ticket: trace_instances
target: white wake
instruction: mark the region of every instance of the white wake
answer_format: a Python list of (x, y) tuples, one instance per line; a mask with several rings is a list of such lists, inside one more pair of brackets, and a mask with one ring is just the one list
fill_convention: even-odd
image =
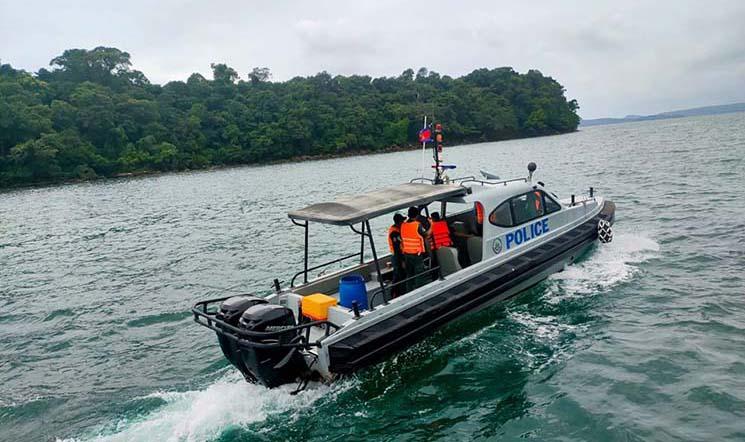
[(294, 390), (295, 385), (287, 385), (273, 390), (245, 382), (239, 373), (233, 370), (205, 389), (185, 392), (156, 392), (144, 397), (162, 399), (165, 404), (148, 414), (133, 420), (122, 419), (116, 424), (114, 429), (89, 437), (57, 442), (88, 441), (104, 442), (131, 441), (176, 441), (180, 442), (203, 441), (216, 438), (224, 431), (237, 427), (244, 427), (253, 423), (263, 421), (272, 414), (291, 412), (290, 420), (308, 408), (319, 399), (325, 396), (334, 396), (346, 388), (341, 383), (333, 386), (317, 385), (293, 396), (289, 393)]
[[(542, 297), (544, 302), (555, 304), (565, 301), (601, 294), (617, 285), (630, 280), (642, 269), (641, 264), (659, 255), (660, 245), (647, 235), (618, 233), (610, 244), (601, 244), (580, 263), (569, 266), (563, 271), (549, 277)], [(521, 307), (508, 311), (509, 320), (523, 328), (528, 336), (534, 337), (543, 344), (551, 346), (552, 350), (547, 360), (544, 354), (531, 354), (529, 350), (525, 350), (529, 365), (536, 369), (541, 370), (552, 365), (556, 361), (571, 357), (562, 344), (563, 337), (570, 333), (580, 333), (588, 324), (575, 325), (567, 323), (558, 316), (534, 314)]]
[(562, 272), (552, 275), (548, 280), (549, 285), (545, 295), (548, 301), (554, 303), (570, 298), (595, 294), (602, 292), (613, 286), (629, 280), (642, 269), (640, 264), (657, 256), (660, 249), (659, 244), (646, 234), (616, 233), (612, 242), (607, 244), (599, 244), (595, 250), (582, 262), (569, 266)]

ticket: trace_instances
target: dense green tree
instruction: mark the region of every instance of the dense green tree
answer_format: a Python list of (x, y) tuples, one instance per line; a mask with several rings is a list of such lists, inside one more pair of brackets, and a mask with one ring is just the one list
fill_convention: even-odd
[(211, 64), (213, 80), (196, 73), (183, 80), (153, 86), (142, 73), (131, 69), (130, 55), (116, 48), (98, 47), (91, 50), (68, 49), (35, 75), (0, 63), (0, 186), (112, 176), (122, 173), (202, 168), (215, 164), (259, 163), (296, 157), (370, 151), (415, 144), (424, 113), (444, 124), (447, 142), (451, 144), (563, 133), (576, 130), (579, 121), (577, 101), (567, 100), (562, 85), (534, 69), (522, 75), (511, 68), (478, 69), (461, 78), (452, 78), (425, 68), (405, 70), (397, 77), (333, 76), (326, 72), (281, 82), (270, 82), (270, 69), (256, 66), (243, 82), (236, 70), (223, 63)]
[(39, 73), (39, 77), (47, 81), (64, 81), (75, 83), (87, 81), (104, 85), (115, 88), (121, 88), (130, 84), (143, 86), (150, 83), (141, 72), (131, 70), (130, 54), (115, 48), (97, 47), (91, 50), (79, 49), (64, 50), (63, 54), (51, 60), (50, 64), (53, 68), (52, 72), (42, 69)]
[(213, 78), (216, 83), (223, 84), (233, 84), (239, 77), (238, 73), (234, 69), (230, 67), (225, 64), (219, 63), (212, 63), (211, 66), (213, 73)]
[(256, 67), (248, 74), (249, 80), (250, 78), (251, 83), (256, 84), (263, 82), (268, 81), (271, 76), (271, 73), (268, 67)]

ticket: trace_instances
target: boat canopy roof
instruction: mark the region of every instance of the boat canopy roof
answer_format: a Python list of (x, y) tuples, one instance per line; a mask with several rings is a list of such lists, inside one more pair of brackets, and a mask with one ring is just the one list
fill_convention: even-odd
[(406, 183), (395, 186), (388, 187), (362, 194), (342, 197), (334, 201), (314, 204), (301, 209), (289, 212), (288, 216), (294, 220), (301, 220), (336, 225), (352, 225), (398, 210), (412, 206), (426, 205), (432, 202), (465, 195), (470, 193), (470, 188), (461, 185), (449, 184), (441, 184), (437, 185), (420, 183)]

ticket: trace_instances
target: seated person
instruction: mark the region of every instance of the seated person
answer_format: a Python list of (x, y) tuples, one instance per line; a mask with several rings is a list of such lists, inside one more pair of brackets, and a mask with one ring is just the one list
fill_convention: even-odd
[(441, 218), (439, 212), (433, 212), (431, 216), (431, 240), (432, 250), (436, 250), (441, 247), (451, 247), (453, 244), (447, 222)]
[(477, 208), (473, 210), (457, 215), (457, 221), (453, 221), (451, 233), (452, 246), (456, 248), (458, 252), (458, 260), (461, 267), (465, 268), (472, 264), (469, 256), (468, 243), (471, 238), (480, 237), (482, 225), (478, 223)]

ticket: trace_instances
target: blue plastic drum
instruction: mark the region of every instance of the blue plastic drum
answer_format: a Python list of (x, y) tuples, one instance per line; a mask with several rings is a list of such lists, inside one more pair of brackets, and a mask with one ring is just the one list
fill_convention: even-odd
[(368, 309), (367, 293), (364, 278), (358, 274), (351, 274), (341, 278), (339, 286), (339, 304), (347, 308), (352, 308), (352, 304), (355, 300), (360, 310)]

